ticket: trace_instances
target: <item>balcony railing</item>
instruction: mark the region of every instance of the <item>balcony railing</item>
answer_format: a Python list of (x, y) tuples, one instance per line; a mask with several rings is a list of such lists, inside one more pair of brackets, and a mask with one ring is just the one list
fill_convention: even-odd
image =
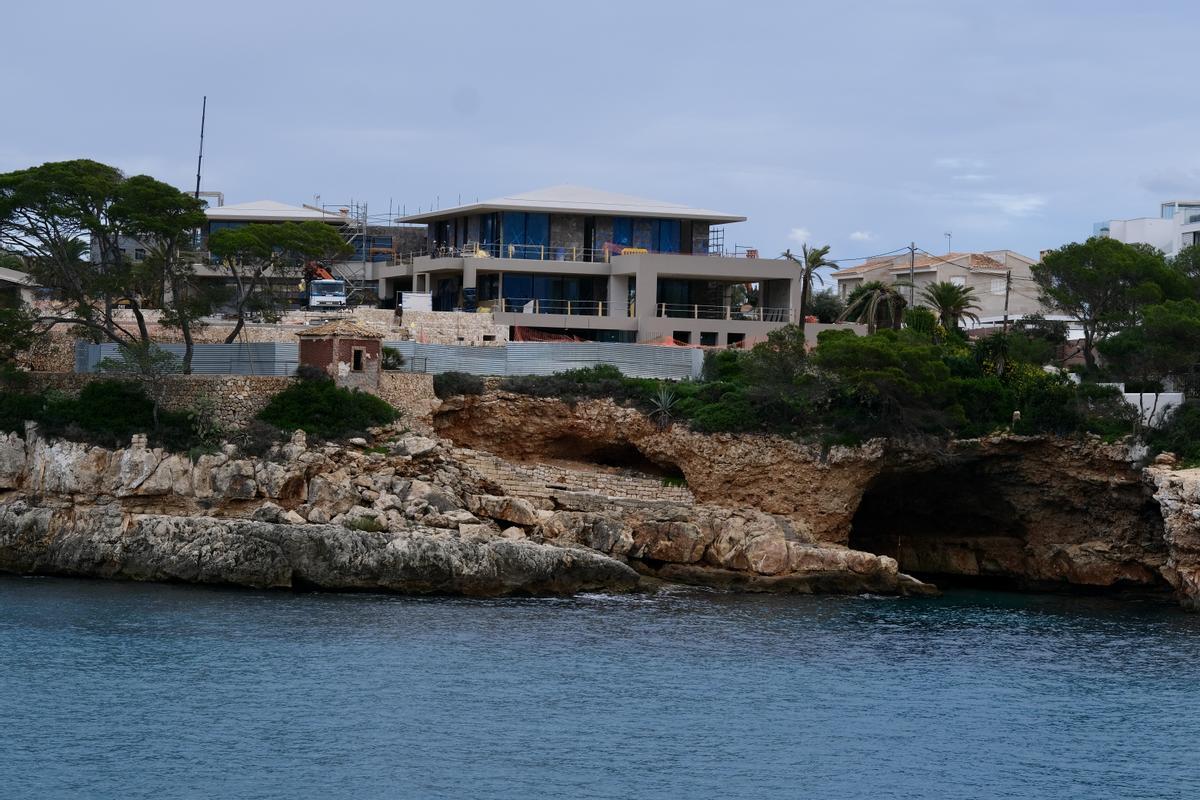
[(793, 321), (794, 315), (791, 309), (785, 308), (757, 307), (746, 308), (739, 306), (657, 303), (656, 308), (656, 316), (666, 318), (685, 318), (711, 320), (736, 320), (756, 322), (770, 322), (787, 323)]
[(491, 306), (493, 310), (511, 313), (548, 314), (575, 316), (623, 316), (632, 315), (632, 307), (625, 303), (612, 304), (606, 301), (576, 300), (557, 300), (533, 298), (504, 298), (506, 299), (478, 302), (481, 307)]
[(598, 263), (608, 263), (613, 256), (651, 254), (712, 256), (754, 259), (758, 257), (758, 251), (752, 249), (733, 253), (718, 251), (685, 253), (655, 251), (645, 248), (620, 245), (610, 243), (598, 248), (574, 247), (551, 245), (483, 243), (472, 242), (462, 246), (440, 246), (429, 252), (408, 254), (400, 259), (404, 263), (411, 263), (414, 257), (428, 256), (435, 258), (499, 258), (523, 260)]

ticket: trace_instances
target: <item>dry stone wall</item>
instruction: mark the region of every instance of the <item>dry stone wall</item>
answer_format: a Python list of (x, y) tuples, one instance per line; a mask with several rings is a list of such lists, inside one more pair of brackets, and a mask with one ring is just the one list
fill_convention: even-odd
[(401, 326), (404, 331), (404, 338), (423, 343), (436, 344), (485, 346), (506, 344), (508, 340), (508, 326), (496, 324), (493, 314), (485, 313), (410, 311), (404, 312), (401, 318)]
[[(226, 428), (242, 427), (256, 416), (267, 404), (273, 396), (291, 384), (292, 378), (272, 376), (210, 375), (180, 375), (169, 378), (170, 387), (164, 404), (169, 411), (185, 411), (195, 406), (202, 397), (207, 396), (213, 400), (219, 425)], [(34, 391), (56, 390), (71, 396), (77, 395), (87, 383), (110, 376), (91, 374), (59, 373), (31, 373), (29, 388)]]

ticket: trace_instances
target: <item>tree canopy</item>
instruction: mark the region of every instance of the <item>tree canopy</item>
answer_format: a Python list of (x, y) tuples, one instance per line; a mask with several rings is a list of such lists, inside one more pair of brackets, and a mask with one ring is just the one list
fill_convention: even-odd
[(1089, 370), (1096, 368), (1095, 349), (1097, 343), (1137, 320), (1139, 309), (1169, 299), (1178, 299), (1190, 293), (1187, 280), (1179, 271), (1169, 268), (1161, 252), (1146, 246), (1126, 244), (1107, 237), (1093, 237), (1082, 243), (1072, 243), (1046, 253), (1041, 262), (1032, 267), (1033, 278), (1037, 282), (1041, 302), (1078, 320), (1083, 332), (1083, 354)]
[[(190, 363), (191, 332), (211, 306), (193, 286), (193, 259), (188, 254), (194, 231), (204, 222), (203, 202), (149, 176), (125, 177), (117, 168), (90, 160), (58, 161), (0, 175), (0, 247), (21, 253), (30, 272), (40, 284), (57, 289), (62, 301), (56, 310), (38, 313), (36, 321), (43, 331), (60, 323), (83, 327), (92, 338), (129, 346), (148, 346), (150, 337), (143, 309), (162, 307), (162, 324), (181, 328), (187, 347), (185, 370)], [(142, 261), (124, 258), (122, 241), (133, 239), (146, 249), (149, 257)], [(117, 322), (112, 311), (118, 300), (133, 312), (135, 330)]]
[(233, 300), (238, 322), (226, 339), (227, 344), (235, 341), (249, 314), (260, 314), (268, 319), (277, 319), (280, 311), (279, 300), (271, 290), (270, 277), (302, 278), (308, 265), (312, 263), (325, 264), (346, 256), (352, 250), (337, 229), (323, 222), (309, 221), (300, 223), (264, 224), (257, 223), (214, 231), (209, 237), (208, 248), (233, 279), (235, 296)]

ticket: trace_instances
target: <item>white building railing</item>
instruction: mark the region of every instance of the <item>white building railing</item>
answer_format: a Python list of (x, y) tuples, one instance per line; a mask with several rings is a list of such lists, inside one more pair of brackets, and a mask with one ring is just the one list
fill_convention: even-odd
[(720, 320), (740, 320), (744, 321), (789, 323), (795, 321), (795, 313), (789, 308), (751, 307), (720, 305), (680, 304), (658, 303), (656, 307), (656, 316), (663, 318), (682, 318)]

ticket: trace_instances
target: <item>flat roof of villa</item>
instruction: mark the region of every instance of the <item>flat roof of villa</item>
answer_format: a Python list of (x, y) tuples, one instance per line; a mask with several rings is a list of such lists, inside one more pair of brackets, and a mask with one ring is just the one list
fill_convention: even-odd
[(744, 222), (746, 217), (633, 196), (577, 186), (561, 185), (438, 210), (400, 217), (399, 222), (420, 222), (452, 216), (491, 211), (527, 211), (641, 217), (662, 217), (721, 222)]
[(303, 221), (313, 220), (318, 221), (339, 222), (346, 219), (346, 215), (328, 212), (307, 206), (296, 206), (269, 200), (259, 200), (250, 202), (213, 207), (205, 210), (206, 216), (211, 220)]

